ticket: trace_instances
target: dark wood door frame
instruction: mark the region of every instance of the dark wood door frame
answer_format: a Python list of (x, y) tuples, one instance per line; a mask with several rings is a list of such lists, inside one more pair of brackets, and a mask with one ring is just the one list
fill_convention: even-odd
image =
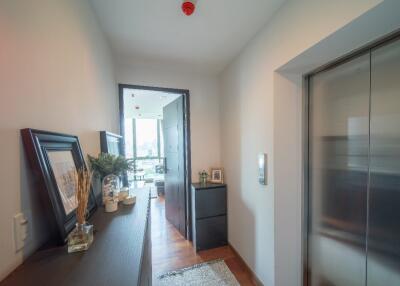
[[(185, 177), (185, 223), (185, 239), (192, 240), (191, 227), (191, 167), (191, 150), (190, 127), (190, 94), (189, 90), (183, 89), (170, 88), (147, 86), (138, 85), (122, 84), (118, 84), (119, 92), (119, 104), (120, 126), (120, 133), (123, 137), (125, 136), (124, 132), (125, 128), (124, 123), (124, 110), (123, 89), (138, 89), (145, 90), (166, 92), (167, 93), (182, 94), (184, 107), (183, 106), (184, 126), (184, 139)], [(125, 140), (123, 140), (123, 151), (125, 156)]]

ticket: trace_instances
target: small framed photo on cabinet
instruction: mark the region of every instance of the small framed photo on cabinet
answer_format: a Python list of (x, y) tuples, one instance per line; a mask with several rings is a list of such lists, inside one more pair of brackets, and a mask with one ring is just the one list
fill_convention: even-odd
[(213, 183), (223, 183), (223, 172), (222, 168), (212, 168), (211, 171), (211, 177), (210, 182)]

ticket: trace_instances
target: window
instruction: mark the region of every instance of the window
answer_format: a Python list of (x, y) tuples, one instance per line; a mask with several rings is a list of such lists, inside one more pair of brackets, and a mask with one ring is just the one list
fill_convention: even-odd
[(132, 119), (125, 119), (124, 123), (125, 127), (125, 133), (124, 131), (125, 137), (125, 152), (126, 158), (132, 158), (134, 157), (133, 138), (133, 123)]
[(136, 173), (141, 173), (145, 179), (153, 178), (155, 179), (163, 176), (164, 170), (163, 161), (164, 163), (164, 142), (162, 128), (162, 120), (154, 119), (125, 119), (125, 153), (128, 158), (133, 158), (135, 161), (135, 165)]
[(158, 123), (156, 119), (136, 119), (136, 157), (159, 157), (158, 150)]

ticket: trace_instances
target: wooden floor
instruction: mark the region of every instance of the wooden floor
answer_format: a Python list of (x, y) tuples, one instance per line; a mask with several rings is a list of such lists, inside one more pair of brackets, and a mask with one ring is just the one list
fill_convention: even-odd
[(241, 285), (256, 285), (251, 281), (251, 276), (247, 269), (241, 260), (229, 246), (217, 248), (196, 253), (191, 243), (183, 238), (183, 236), (165, 219), (165, 204), (163, 198), (154, 198), (152, 201), (151, 222), (152, 226), (152, 254), (153, 282), (160, 275), (172, 270), (176, 270), (185, 267), (199, 263), (216, 259), (222, 258), (233, 273)]

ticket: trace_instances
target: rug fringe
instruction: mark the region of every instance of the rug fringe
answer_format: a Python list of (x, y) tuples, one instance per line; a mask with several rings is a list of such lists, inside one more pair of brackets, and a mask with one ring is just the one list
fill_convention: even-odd
[(187, 267), (177, 270), (170, 271), (166, 273), (159, 276), (158, 279), (160, 280), (170, 276), (182, 275), (182, 273), (186, 272), (186, 271), (194, 269), (199, 268), (205, 265), (211, 265), (225, 260), (223, 259), (217, 259), (209, 261), (208, 261), (197, 264)]

